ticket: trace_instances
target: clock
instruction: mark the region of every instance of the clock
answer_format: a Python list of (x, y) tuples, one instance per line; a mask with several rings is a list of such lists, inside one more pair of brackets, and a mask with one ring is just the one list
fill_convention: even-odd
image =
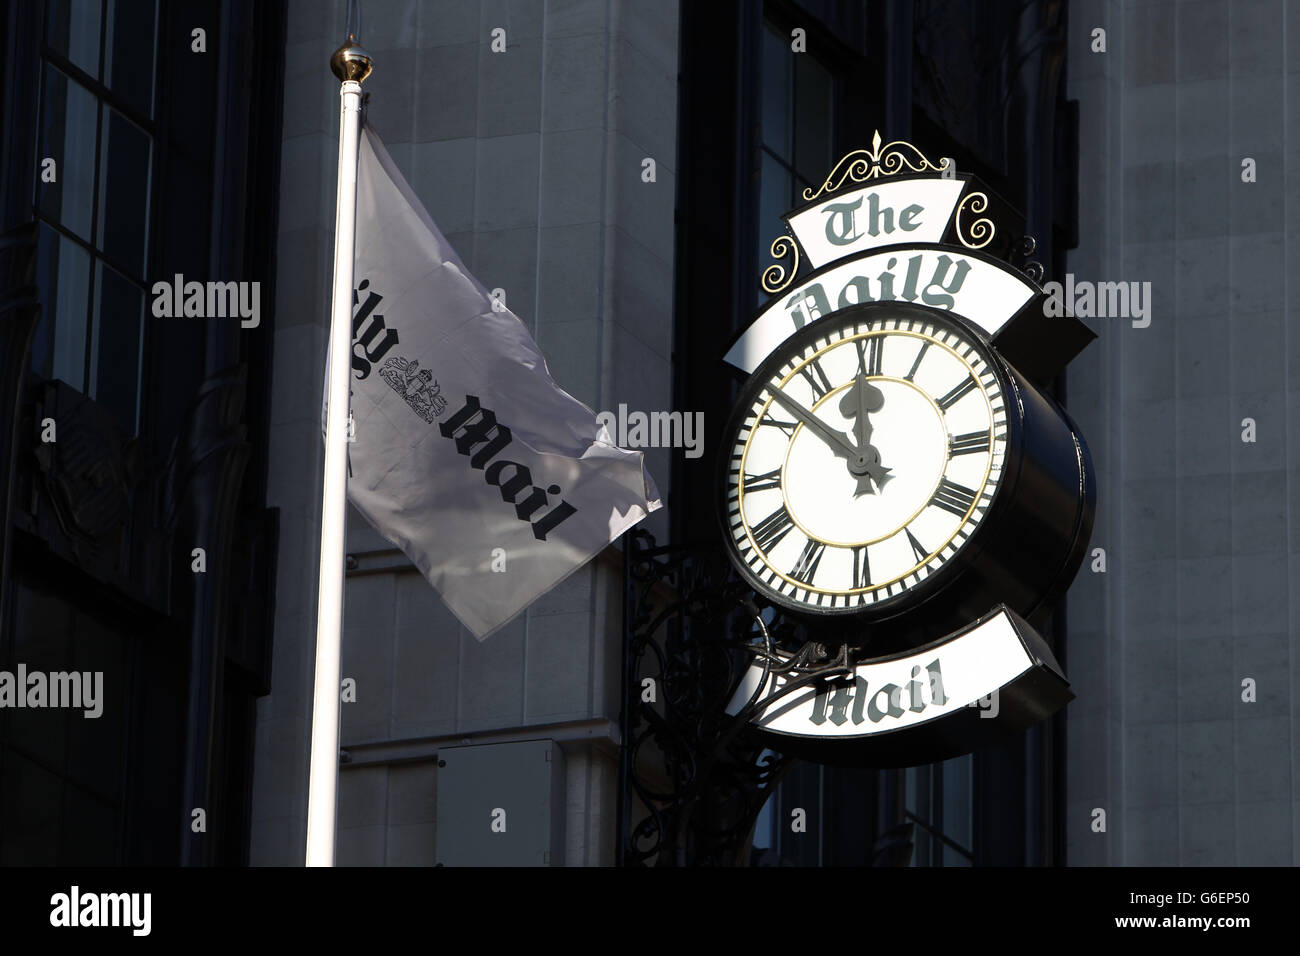
[(902, 302), (851, 305), (808, 325), (781, 344), (755, 371), (740, 394), (723, 439), (721, 517), (727, 550), (734, 564), (759, 595), (797, 615), (869, 621), (871, 635), (907, 635), (913, 644), (1003, 602), (1027, 618), (1054, 602), (1077, 570), (1091, 528), (1094, 491), (1086, 450), (1065, 412), (1006, 363), (980, 330), (945, 310)]

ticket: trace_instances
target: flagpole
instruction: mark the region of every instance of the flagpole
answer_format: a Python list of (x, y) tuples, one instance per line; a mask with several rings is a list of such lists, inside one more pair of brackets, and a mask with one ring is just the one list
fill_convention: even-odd
[(334, 277), (326, 386), (328, 396), (323, 489), (315, 673), (307, 821), (306, 866), (333, 866), (336, 824), (340, 701), (340, 658), (345, 568), (344, 554), (347, 480), (347, 456), (357, 171), (360, 128), (361, 83), (372, 71), (371, 57), (358, 45), (356, 34), (350, 33), (346, 43), (331, 56), (330, 67), (340, 82), (341, 107), (334, 257)]

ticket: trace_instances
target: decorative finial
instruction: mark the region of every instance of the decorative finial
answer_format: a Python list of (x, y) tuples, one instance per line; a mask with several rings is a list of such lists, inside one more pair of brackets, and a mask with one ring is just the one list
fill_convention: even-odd
[(937, 165), (931, 162), (912, 144), (902, 141), (894, 141), (882, 146), (882, 137), (877, 129), (872, 137), (872, 148), (870, 152), (860, 149), (852, 151), (840, 159), (822, 185), (815, 191), (811, 187), (803, 189), (803, 198), (808, 201), (836, 191), (847, 182), (861, 183), (875, 178), (905, 173), (917, 173), (930, 170), (941, 171), (947, 168), (949, 161), (946, 157)]
[(332, 54), (330, 61), (330, 69), (341, 82), (351, 81), (362, 82), (372, 73), (372, 61), (370, 55), (359, 45), (355, 34), (349, 33), (347, 41)]

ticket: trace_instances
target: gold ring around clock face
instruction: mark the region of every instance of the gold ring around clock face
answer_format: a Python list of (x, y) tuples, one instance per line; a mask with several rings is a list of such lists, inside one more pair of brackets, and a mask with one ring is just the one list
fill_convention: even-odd
[(827, 316), (815, 325), (816, 335), (795, 335), (752, 378), (742, 399), (741, 419), (731, 441), (726, 493), (726, 525), (732, 547), (755, 584), (784, 605), (831, 611), (870, 607), (905, 593), (944, 567), (976, 530), (989, 507), (1001, 477), (1008, 435), (1006, 400), (985, 348), (955, 322), (917, 310), (879, 310)]

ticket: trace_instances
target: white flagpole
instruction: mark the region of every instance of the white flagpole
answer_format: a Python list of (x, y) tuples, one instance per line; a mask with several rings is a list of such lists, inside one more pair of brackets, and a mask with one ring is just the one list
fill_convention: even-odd
[(344, 581), (347, 462), (356, 189), (360, 124), (361, 84), (371, 71), (371, 59), (351, 33), (346, 43), (333, 54), (330, 67), (341, 82), (341, 107), (334, 258), (334, 279), (330, 333), (330, 359), (326, 382), (327, 404), (315, 672), (307, 826), (306, 866), (332, 866), (334, 862), (339, 748), (340, 660)]

